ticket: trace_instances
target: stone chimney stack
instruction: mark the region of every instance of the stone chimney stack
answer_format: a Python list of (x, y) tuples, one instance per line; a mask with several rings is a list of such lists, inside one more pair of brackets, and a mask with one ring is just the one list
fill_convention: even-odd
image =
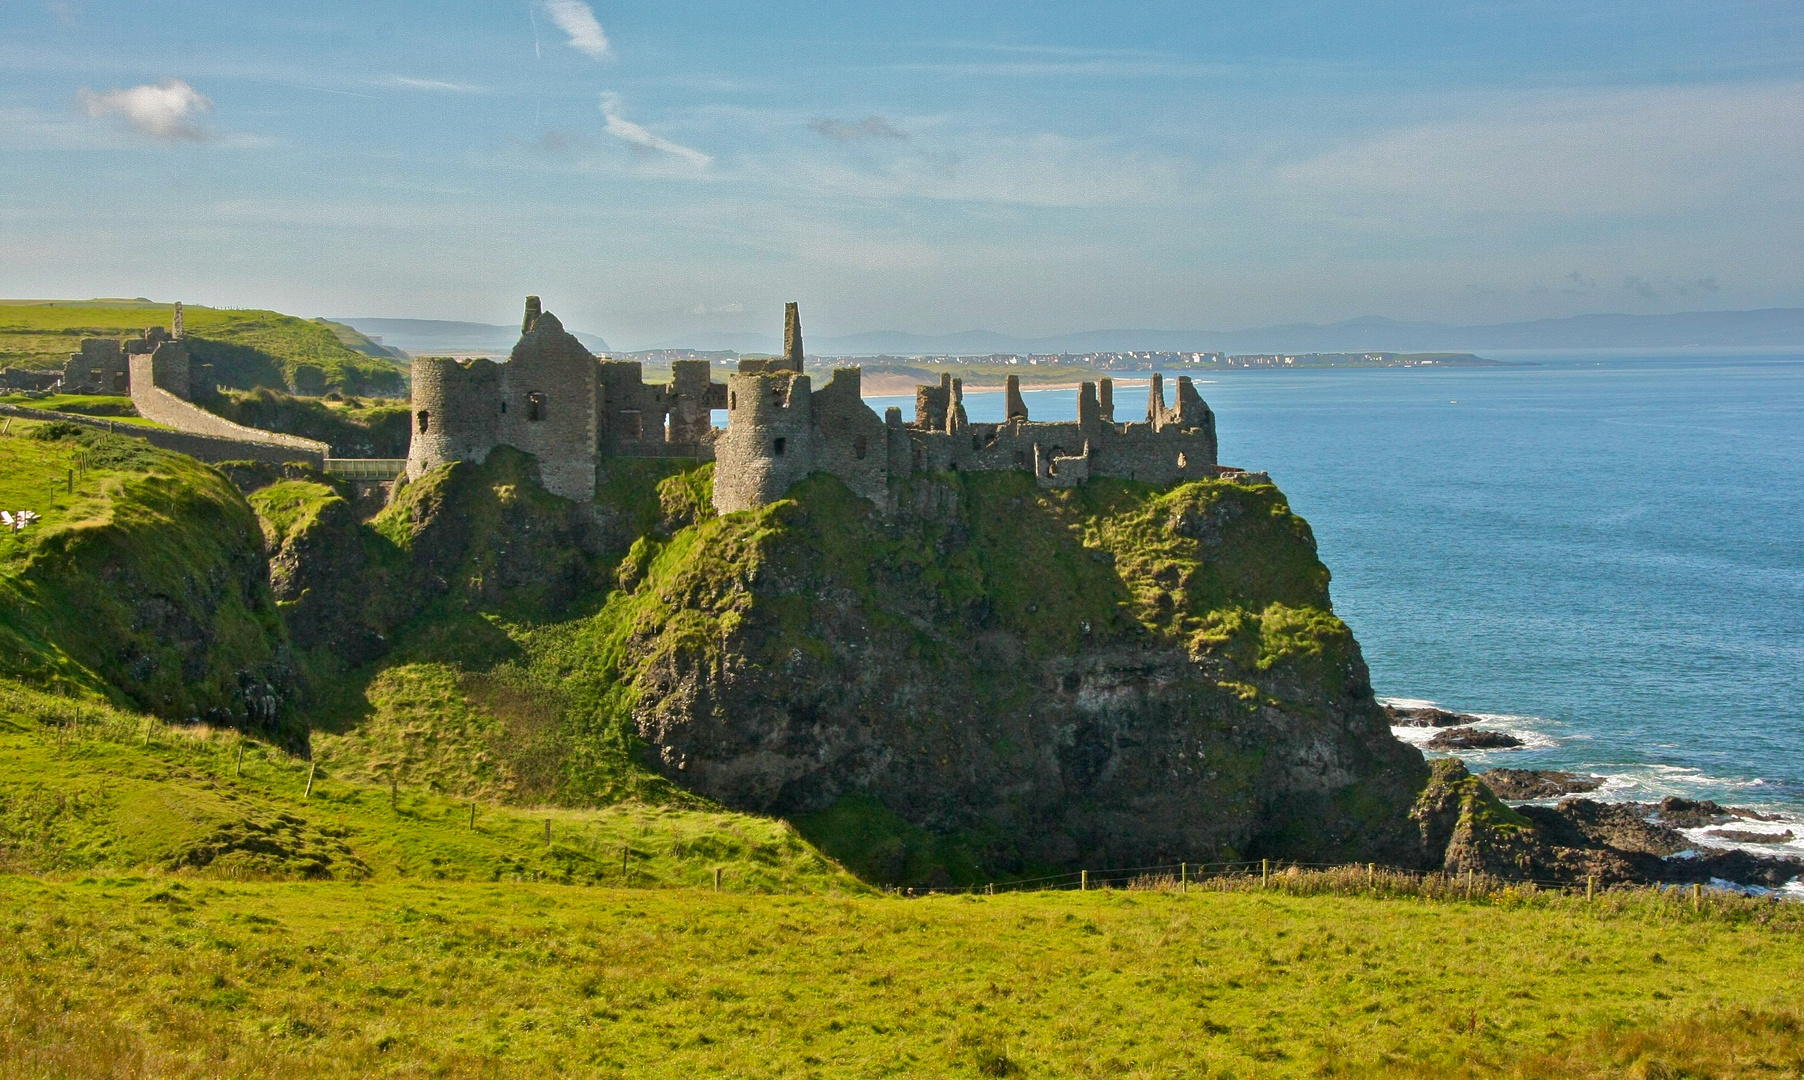
[(1006, 419), (1011, 420), (1018, 418), (1024, 420), (1028, 419), (1028, 410), (1020, 393), (1019, 376), (1012, 374), (1007, 376), (1006, 385)]
[(784, 340), (784, 366), (790, 370), (799, 373), (803, 371), (804, 349), (797, 302), (788, 302), (786, 306)]
[(1098, 388), (1100, 412), (1102, 420), (1107, 423), (1114, 423), (1113, 383), (1111, 378), (1105, 376), (1099, 380)]
[(183, 303), (177, 301), (174, 306), (171, 329), (171, 340), (181, 341), (185, 336)]
[(523, 336), (531, 331), (541, 314), (541, 304), (540, 297), (532, 295), (527, 297), (521, 332)]
[(1166, 409), (1164, 397), (1161, 373), (1155, 372), (1151, 375), (1148, 404), (1147, 421), (1155, 431), (1161, 430)]

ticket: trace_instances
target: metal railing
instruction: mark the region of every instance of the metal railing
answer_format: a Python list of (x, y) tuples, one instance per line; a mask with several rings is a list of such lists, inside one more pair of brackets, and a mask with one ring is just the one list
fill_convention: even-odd
[(326, 458), (324, 466), (325, 471), (351, 480), (385, 481), (394, 480), (405, 471), (408, 459), (356, 458)]

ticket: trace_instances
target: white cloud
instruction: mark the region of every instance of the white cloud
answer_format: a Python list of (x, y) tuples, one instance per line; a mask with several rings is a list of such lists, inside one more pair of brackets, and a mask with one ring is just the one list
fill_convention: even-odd
[(578, 0), (545, 0), (544, 7), (551, 19), (568, 37), (570, 46), (598, 60), (603, 59), (610, 55), (611, 45), (589, 5)]
[(159, 139), (201, 141), (208, 135), (190, 120), (197, 113), (212, 111), (212, 102), (183, 80), (166, 78), (155, 85), (146, 84), (126, 89), (97, 93), (84, 87), (78, 93), (79, 100), (90, 117), (99, 118), (117, 116), (142, 133)]
[(620, 116), (618, 112), (619, 100), (617, 95), (605, 92), (601, 98), (600, 107), (606, 119), (605, 129), (608, 133), (633, 144), (677, 157), (690, 163), (698, 169), (706, 169), (712, 162), (712, 158), (701, 151), (675, 143), (654, 134), (643, 127)]
[(381, 84), (397, 88), (450, 93), (485, 93), (484, 87), (438, 80), (410, 77), (396, 74), (388, 77)]

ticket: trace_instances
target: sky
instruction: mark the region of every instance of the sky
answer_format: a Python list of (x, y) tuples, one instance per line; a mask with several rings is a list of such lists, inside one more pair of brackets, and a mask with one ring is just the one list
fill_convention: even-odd
[(524, 295), (620, 348), (674, 343), (708, 333), (779, 332), (783, 301), (798, 300), (811, 333), (998, 331), (1027, 337), (1105, 328), (1218, 329), (1371, 316), (1475, 324), (1576, 314), (1804, 306), (1804, 4), (1673, 2), (1193, 3), (629, 4), (592, 0), (449, 3), (307, 0), (278, 4), (0, 0), (0, 296), (138, 296), (314, 315), (516, 322)]

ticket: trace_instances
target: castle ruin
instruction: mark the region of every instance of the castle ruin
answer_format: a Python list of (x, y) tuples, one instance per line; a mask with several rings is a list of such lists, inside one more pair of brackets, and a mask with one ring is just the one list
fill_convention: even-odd
[[(924, 471), (1029, 470), (1042, 487), (1072, 487), (1095, 475), (1164, 484), (1218, 475), (1215, 418), (1187, 376), (1177, 379), (1174, 402), (1168, 405), (1162, 376), (1153, 373), (1144, 420), (1116, 422), (1112, 380), (1081, 383), (1076, 421), (1032, 422), (1015, 376), (1008, 377), (1005, 421), (972, 424), (965, 413), (962, 381), (943, 374), (939, 384), (918, 387), (912, 423), (894, 406), (881, 418), (862, 401), (860, 368), (838, 368), (818, 391), (805, 371), (801, 328), (796, 303), (787, 305), (783, 356), (742, 360), (724, 384), (712, 382), (708, 361), (674, 361), (669, 384), (645, 384), (640, 364), (594, 357), (530, 296), (519, 342), (506, 362), (420, 357), (413, 359), (414, 432), (406, 473), (411, 479), (452, 460), (481, 462), (499, 444), (535, 454), (547, 490), (580, 501), (592, 500), (599, 459), (617, 456), (689, 457), (715, 460), (714, 505), (722, 514), (778, 500), (792, 485), (816, 471), (832, 474), (886, 511), (891, 507), (890, 481)], [(726, 410), (726, 428), (712, 427), (711, 411)]]

